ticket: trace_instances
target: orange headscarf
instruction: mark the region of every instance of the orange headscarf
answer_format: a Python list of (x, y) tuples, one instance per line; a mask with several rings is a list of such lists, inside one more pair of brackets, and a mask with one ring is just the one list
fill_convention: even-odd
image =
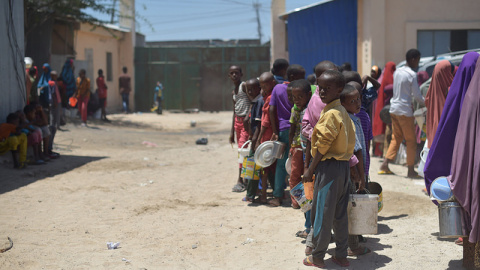
[(452, 68), (452, 64), (447, 60), (442, 60), (436, 64), (432, 75), (432, 79), (425, 100), (425, 104), (427, 108), (427, 117), (426, 122), (428, 145), (429, 149), (431, 147), (440, 119), (445, 103), (448, 90), (453, 80)]
[(383, 75), (383, 77), (380, 88), (378, 92), (378, 96), (376, 104), (376, 108), (373, 121), (373, 126), (372, 133), (373, 131), (373, 136), (377, 136), (385, 133), (385, 123), (381, 120), (380, 115), (380, 111), (383, 109), (385, 96), (384, 90), (387, 85), (393, 84), (393, 74), (396, 69), (396, 66), (394, 62), (387, 62)]

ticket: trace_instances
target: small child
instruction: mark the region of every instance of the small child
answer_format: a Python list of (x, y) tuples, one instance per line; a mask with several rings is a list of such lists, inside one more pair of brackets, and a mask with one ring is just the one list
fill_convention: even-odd
[[(249, 98), (252, 103), (250, 118), (249, 140), (251, 140), (252, 148), (251, 146), (252, 152), (256, 151), (254, 147), (259, 139), (260, 127), (262, 115), (262, 110), (264, 103), (261, 93), (261, 89), (260, 85), (259, 80), (255, 78), (256, 79), (251, 79), (246, 82), (247, 94)], [(247, 190), (246, 201), (253, 202), (257, 192), (259, 183), (259, 180), (249, 180), (247, 186)]]
[(26, 106), (24, 109), (26, 120), (34, 126), (41, 130), (42, 134), (43, 147), (43, 151), (44, 152), (40, 151), (40, 158), (45, 161), (50, 161), (49, 149), (50, 135), (50, 130), (48, 126), (48, 121), (46, 116), (43, 110), (42, 106), (34, 102), (30, 103), (32, 104)]
[[(239, 150), (248, 139), (248, 133), (244, 123), (250, 111), (251, 103), (247, 95), (245, 83), (241, 81), (243, 75), (242, 70), (239, 66), (234, 65), (229, 68), (229, 77), (232, 81), (234, 85), (234, 89), (232, 92), (234, 108), (233, 115), (231, 131), (230, 135), (229, 140), (231, 144), (235, 143), (235, 135), (237, 142)], [(245, 191), (246, 184), (241, 177), (242, 163), (239, 163), (239, 170), (237, 182), (232, 189), (233, 192), (241, 192)]]
[(6, 119), (6, 123), (0, 124), (0, 155), (8, 151), (11, 151), (14, 165), (14, 168), (22, 169), (26, 167), (27, 143), (27, 138), (25, 134), (19, 132), (18, 128), (19, 122), (19, 117), (14, 113), (10, 113)]
[[(271, 124), (269, 111), (270, 107), (270, 103), (271, 95), (272, 91), (277, 83), (274, 77), (274, 75), (269, 72), (263, 72), (259, 78), (259, 82), (261, 87), (261, 92), (264, 100), (264, 104), (262, 110), (261, 127), (259, 135), (259, 140), (254, 147), (255, 149), (262, 143), (266, 141), (270, 141), (273, 133), (273, 130)], [(267, 168), (263, 168), (262, 179), (262, 189), (260, 198), (259, 203), (263, 204), (267, 204), (267, 181), (269, 181), (272, 187), (274, 187), (275, 173), (276, 163), (274, 163)]]
[[(361, 123), (362, 129), (364, 134), (365, 144), (365, 150), (363, 153), (365, 154), (364, 159), (365, 186), (368, 190), (369, 175), (370, 159), (370, 151), (369, 153), (370, 146), (370, 142), (373, 138), (371, 122), (370, 118), (363, 105), (363, 99), (362, 101), (362, 105), (359, 112), (354, 115), (359, 118)], [(355, 81), (347, 82), (356, 88), (360, 92), (362, 91), (362, 87), (359, 83)]]
[(79, 73), (79, 76), (76, 81), (77, 89), (76, 93), (75, 95), (78, 100), (77, 104), (78, 108), (79, 113), (80, 111), (82, 123), (81, 126), (85, 127), (87, 123), (88, 104), (90, 97), (90, 79), (86, 77), (86, 73), (85, 69), (81, 69)]
[[(304, 165), (302, 144), (301, 125), (305, 111), (312, 95), (310, 84), (307, 80), (303, 79), (299, 80), (296, 80), (288, 85), (288, 89), (291, 89), (294, 103), (298, 109), (292, 108), (291, 112), (289, 140), (290, 150), (289, 157), (291, 161), (291, 172), (289, 181), (290, 189), (291, 190), (299, 183), (301, 182), (301, 177), (304, 171)], [(295, 209), (299, 209), (300, 207), (292, 195), (291, 196), (292, 203), (291, 206)]]
[(340, 103), (340, 95), (345, 85), (345, 78), (339, 71), (327, 70), (317, 80), (321, 99), (326, 105), (318, 122), (312, 132), (311, 149), (313, 160), (304, 174), (303, 182), (311, 182), (313, 174), (315, 173), (314, 193), (311, 216), (314, 231), (308, 235), (313, 237), (314, 247), (311, 255), (304, 259), (303, 263), (308, 266), (325, 267), (324, 257), (331, 239), (331, 229), (334, 228), (336, 245), (335, 254), (332, 258), (333, 262), (343, 267), (350, 266), (347, 259), (348, 235), (348, 220), (347, 213), (348, 197), (350, 186), (350, 179), (349, 160), (353, 154), (355, 142), (355, 132), (353, 124), (346, 110)]
[(305, 78), (305, 70), (301, 65), (294, 64), (287, 67), (287, 77), (289, 81), (275, 86), (272, 92), (269, 113), (273, 131), (272, 140), (279, 141), (286, 144), (284, 155), (282, 159), (277, 159), (277, 163), (275, 175), (275, 183), (273, 192), (274, 198), (268, 202), (271, 207), (277, 207), (281, 205), (284, 197), (284, 191), (286, 187), (286, 181), (287, 173), (285, 167), (285, 163), (288, 157), (290, 145), (288, 145), (289, 138), (290, 124), (291, 110), (294, 104), (292, 97), (287, 88), (288, 83), (297, 80)]

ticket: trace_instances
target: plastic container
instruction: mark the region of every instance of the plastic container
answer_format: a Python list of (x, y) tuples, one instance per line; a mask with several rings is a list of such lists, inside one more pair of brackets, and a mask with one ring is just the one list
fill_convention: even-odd
[(368, 189), (370, 193), (371, 194), (378, 195), (378, 212), (380, 212), (383, 208), (383, 193), (382, 195), (383, 190), (380, 184), (376, 182), (369, 182), (368, 185)]
[(439, 213), (439, 226), (440, 230), (439, 235), (440, 238), (452, 238), (465, 237), (462, 230), (462, 208), (458, 202), (443, 202), (438, 205)]
[(312, 200), (307, 198), (305, 194), (303, 182), (299, 182), (295, 187), (291, 189), (290, 193), (294, 198), (297, 202), (300, 207), (301, 207), (301, 211), (305, 213), (311, 209), (312, 207)]
[(243, 163), (244, 162), (244, 158), (249, 155), (250, 151), (250, 140), (248, 140), (240, 147), (242, 148), (238, 149), (238, 161), (239, 163)]
[(254, 159), (252, 156), (248, 156), (244, 158), (242, 169), (241, 176), (242, 177), (247, 180), (259, 180), (260, 178), (261, 171), (262, 167), (256, 164)]
[(368, 194), (350, 194), (349, 197), (349, 201), (347, 210), (348, 218), (348, 226), (350, 235), (360, 235), (377, 234), (378, 208), (378, 195)]
[(447, 201), (455, 199), (453, 197), (453, 193), (450, 187), (447, 177), (443, 176), (436, 178), (432, 183), (430, 187), (430, 197), (432, 200), (436, 200), (440, 202), (441, 202)]
[(424, 167), (426, 163), (429, 151), (428, 144), (428, 138), (425, 142), (423, 149), (420, 154), (420, 160), (417, 171), (420, 176), (424, 177)]

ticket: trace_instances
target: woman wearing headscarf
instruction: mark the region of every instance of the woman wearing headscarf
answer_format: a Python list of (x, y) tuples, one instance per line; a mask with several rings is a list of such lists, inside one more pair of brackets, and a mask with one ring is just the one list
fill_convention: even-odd
[(74, 74), (74, 70), (73, 59), (67, 59), (65, 63), (62, 70), (61, 77), (66, 89), (66, 96), (67, 100), (71, 97), (73, 96), (77, 89), (76, 86), (76, 80)]
[(477, 243), (477, 250), (480, 240), (480, 199), (478, 195), (480, 192), (480, 154), (477, 152), (480, 147), (480, 110), (480, 61), (477, 61), (474, 74), (468, 87), (462, 106), (453, 150), (451, 170), (452, 175), (448, 177), (453, 193), (463, 209), (463, 225), (466, 232), (469, 236), (468, 240), (472, 243)]
[(425, 99), (425, 104), (427, 108), (427, 115), (426, 124), (427, 132), (428, 148), (430, 148), (432, 144), (440, 119), (450, 85), (452, 84), (453, 78), (454, 65), (447, 60), (442, 60), (436, 64), (432, 75), (432, 79)]
[[(396, 68), (395, 62), (388, 62), (385, 67), (383, 74), (382, 82), (380, 88), (378, 92), (378, 97), (376, 102), (376, 106), (373, 119), (373, 126), (372, 131), (374, 137), (385, 134), (386, 124), (381, 120), (380, 115), (381, 111), (385, 105), (385, 98), (386, 96), (385, 91), (385, 87), (389, 85), (393, 84), (393, 74)], [(378, 149), (379, 143), (376, 143), (375, 149)]]
[(39, 101), (41, 105), (45, 108), (49, 107), (51, 100), (51, 95), (49, 91), (49, 85), (48, 83), (51, 79), (51, 69), (48, 63), (44, 63), (42, 68), (43, 72), (39, 80), (37, 85)]
[(465, 94), (475, 70), (475, 66), (480, 55), (475, 52), (468, 52), (463, 58), (459, 68), (454, 78), (447, 96), (440, 120), (430, 149), (428, 155), (424, 170), (425, 182), (427, 192), (430, 193), (430, 184), (438, 177), (443, 176), (447, 176), (451, 174), (450, 170), (452, 162), (452, 157), (458, 123)]

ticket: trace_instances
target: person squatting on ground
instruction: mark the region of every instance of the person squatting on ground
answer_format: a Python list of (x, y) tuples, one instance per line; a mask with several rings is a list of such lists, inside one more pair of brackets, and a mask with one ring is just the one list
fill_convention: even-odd
[(11, 150), (14, 166), (14, 168), (21, 169), (25, 168), (27, 166), (26, 162), (27, 150), (27, 136), (18, 129), (19, 122), (20, 120), (17, 114), (11, 112), (6, 119), (6, 123), (0, 124), (0, 154), (3, 154)]

